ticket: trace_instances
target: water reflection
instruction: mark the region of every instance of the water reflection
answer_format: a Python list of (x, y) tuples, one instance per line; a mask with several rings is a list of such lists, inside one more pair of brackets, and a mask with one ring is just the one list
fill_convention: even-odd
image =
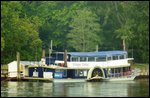
[(135, 97), (133, 96), (140, 97), (148, 97), (149, 95), (149, 79), (147, 80), (139, 80), (135, 82), (137, 83), (133, 84), (129, 84), (128, 87), (128, 96)]
[(1, 97), (123, 97), (132, 96), (136, 97), (143, 96), (149, 96), (149, 80), (135, 80), (137, 81), (133, 81), (115, 82), (85, 82), (77, 83), (73, 82), (63, 83), (53, 83), (35, 82), (1, 82)]

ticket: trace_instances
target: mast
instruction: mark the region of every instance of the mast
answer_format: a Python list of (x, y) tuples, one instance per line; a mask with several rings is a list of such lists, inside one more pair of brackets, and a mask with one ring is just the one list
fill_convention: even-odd
[(53, 48), (52, 50), (52, 39), (49, 47), (49, 66), (50, 64), (50, 59), (52, 52)]
[(96, 45), (96, 52), (98, 52), (98, 45)]

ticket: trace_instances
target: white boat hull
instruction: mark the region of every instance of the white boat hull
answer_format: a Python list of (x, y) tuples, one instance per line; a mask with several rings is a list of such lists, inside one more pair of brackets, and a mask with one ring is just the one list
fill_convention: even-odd
[(54, 81), (55, 83), (58, 82), (86, 82), (86, 79), (72, 79), (68, 78), (70, 79), (53, 79), (53, 83)]
[(125, 81), (134, 80), (136, 76), (129, 76), (127, 77), (116, 77), (112, 78), (114, 77), (110, 78), (106, 78), (101, 81)]

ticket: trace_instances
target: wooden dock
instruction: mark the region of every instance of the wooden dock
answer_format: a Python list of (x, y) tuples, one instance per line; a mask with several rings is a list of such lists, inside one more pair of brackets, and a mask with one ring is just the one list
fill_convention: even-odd
[(23, 77), (19, 79), (16, 77), (9, 77), (5, 78), (1, 77), (1, 81), (26, 81), (39, 82), (53, 82), (53, 79), (49, 78), (45, 78), (33, 77)]
[(53, 82), (53, 78), (45, 78), (33, 77), (24, 77), (20, 79), (23, 81), (33, 81), (46, 82)]

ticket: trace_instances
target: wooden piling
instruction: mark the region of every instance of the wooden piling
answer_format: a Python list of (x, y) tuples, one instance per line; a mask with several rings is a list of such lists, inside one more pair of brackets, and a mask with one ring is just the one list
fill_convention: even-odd
[(17, 52), (17, 79), (20, 80), (20, 54), (21, 53)]

